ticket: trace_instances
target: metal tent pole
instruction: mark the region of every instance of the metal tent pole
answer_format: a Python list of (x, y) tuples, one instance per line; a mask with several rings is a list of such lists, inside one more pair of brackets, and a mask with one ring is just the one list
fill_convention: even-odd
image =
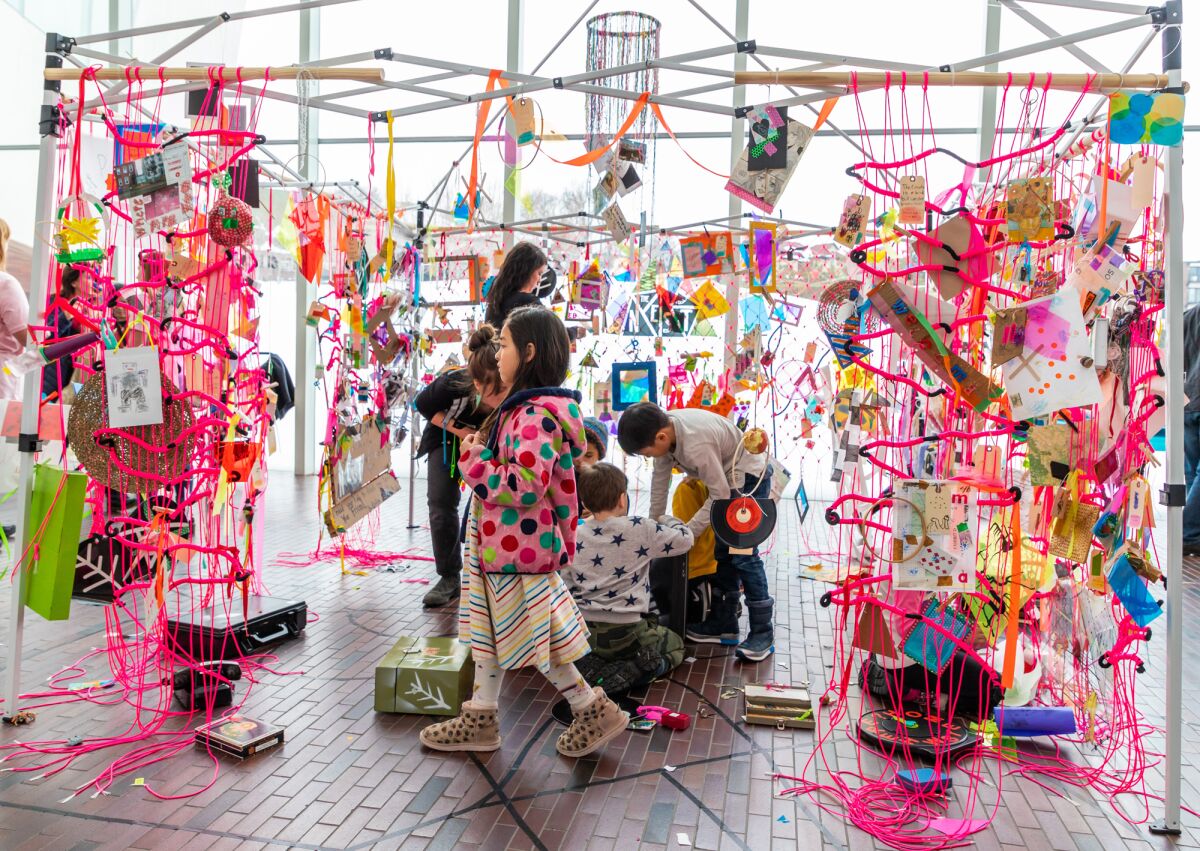
[[(1167, 406), (1166, 448), (1167, 462), (1166, 483), (1159, 501), (1167, 506), (1167, 586), (1166, 748), (1164, 810), (1162, 819), (1152, 824), (1149, 831), (1156, 834), (1180, 835), (1183, 617), (1182, 525), (1186, 491), (1184, 468), (1183, 408), (1185, 404), (1183, 358), (1183, 315), (1186, 308), (1186, 284), (1183, 260), (1183, 186), (1182, 175), (1183, 143), (1167, 149), (1166, 180), (1166, 251), (1165, 278)], [(1168, 76), (1168, 90), (1182, 92), (1182, 0), (1168, 0), (1156, 13), (1161, 15), (1163, 70)]]
[[(524, 10), (524, 0), (508, 0), (507, 31), (507, 50), (505, 70), (513, 73), (521, 71)], [(520, 179), (514, 164), (506, 164), (504, 170), (504, 181), (501, 187), (502, 205), (502, 221), (509, 222), (515, 220), (517, 196), (510, 189), (510, 182)], [(507, 115), (505, 119), (506, 130), (515, 140), (516, 134), (516, 125), (511, 115)], [(513, 235), (511, 231), (504, 231), (503, 242), (505, 251), (509, 250), (513, 243)]]
[[(724, 335), (725, 348), (724, 357), (724, 373), (727, 383), (736, 362), (736, 350), (739, 339), (738, 328), (740, 311), (738, 298), (739, 284), (736, 275), (731, 275), (726, 286), (725, 297), (730, 306), (726, 316)], [(731, 122), (731, 136), (730, 165), (731, 173), (745, 144), (746, 130), (745, 118), (737, 117), (740, 107), (746, 106), (745, 86), (736, 86), (733, 90), (734, 117)], [(737, 0), (735, 14), (735, 37), (737, 43), (745, 43), (748, 37), (749, 0)], [(729, 192), (728, 209), (730, 219), (740, 218), (742, 211), (741, 198)], [(739, 49), (734, 55), (735, 74), (745, 72), (747, 61), (747, 53)]]
[[(294, 474), (299, 477), (316, 474), (315, 447), (317, 442), (316, 411), (316, 365), (317, 359), (316, 330), (308, 325), (306, 318), (309, 305), (316, 295), (316, 287), (308, 281), (297, 266), (295, 287), (296, 309), (293, 319), (295, 327), (295, 419)], [(317, 162), (317, 131), (318, 111), (310, 109), (306, 102), (298, 107), (298, 170), (304, 179), (314, 183), (318, 178), (319, 166)], [(320, 54), (320, 11), (316, 8), (307, 8), (300, 13), (299, 60), (302, 65)], [(300, 78), (301, 101), (316, 93), (317, 84), (312, 79)]]
[[(15, 572), (11, 586), (10, 615), (3, 708), (4, 717), (11, 718), (17, 714), (23, 637), (23, 627), (27, 574), (31, 566), (28, 556), (21, 556), (30, 545), (25, 533), (25, 523), (29, 515), (34, 456), (38, 446), (39, 404), (41, 369), (32, 369), (24, 375), (18, 448), (20, 453), (19, 481), (17, 503), (20, 508), (15, 537), (15, 548), (18, 558), (13, 568)], [(40, 139), (30, 289), (30, 304), (34, 311), (29, 326), (40, 324), (46, 300), (50, 262), (49, 253), (54, 231), (55, 170), (61, 113), (59, 107), (60, 83), (48, 80), (43, 82), (43, 98), (39, 122)], [(45, 65), (49, 68), (62, 67), (58, 33), (47, 33)]]
[[(993, 87), (981, 88), (980, 116), (979, 155), (980, 162), (990, 158), (996, 137), (997, 89)], [(1000, 40), (1001, 8), (997, 0), (985, 0), (986, 7), (985, 16), (984, 54), (998, 53)], [(977, 178), (982, 181), (986, 181), (991, 169), (981, 169)], [(986, 66), (987, 71), (998, 71), (998, 65), (993, 61)]]

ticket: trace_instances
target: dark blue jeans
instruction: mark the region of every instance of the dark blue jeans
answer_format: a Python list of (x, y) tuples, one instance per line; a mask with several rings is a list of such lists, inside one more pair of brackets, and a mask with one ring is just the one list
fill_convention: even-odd
[(1185, 546), (1200, 546), (1200, 412), (1184, 412), (1184, 434), (1186, 501), (1183, 513), (1183, 541)]
[[(717, 539), (713, 550), (718, 565), (714, 584), (718, 592), (738, 594), (739, 588), (743, 588), (747, 603), (768, 600), (769, 596), (764, 564), (756, 546), (750, 555), (730, 555), (729, 547)], [(771, 471), (769, 466), (759, 481), (748, 475), (745, 485), (754, 489), (741, 494), (765, 499), (769, 498), (771, 487)]]

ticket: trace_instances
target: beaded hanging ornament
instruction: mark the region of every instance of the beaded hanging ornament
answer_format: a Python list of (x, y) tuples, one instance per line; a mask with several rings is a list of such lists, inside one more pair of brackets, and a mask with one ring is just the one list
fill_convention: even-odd
[(216, 200), (208, 213), (208, 233), (213, 242), (228, 248), (244, 245), (250, 240), (253, 227), (252, 209), (243, 201), (231, 196), (221, 186)]

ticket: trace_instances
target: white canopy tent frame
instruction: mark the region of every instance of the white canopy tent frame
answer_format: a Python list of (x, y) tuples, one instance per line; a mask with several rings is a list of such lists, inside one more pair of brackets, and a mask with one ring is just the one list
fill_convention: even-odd
[[(952, 64), (925, 66), (757, 45), (742, 31), (748, 26), (748, 0), (737, 0), (737, 36), (694, 0), (688, 1), (733, 43), (656, 59), (639, 66), (694, 73), (709, 80), (702, 85), (650, 97), (651, 102), (730, 118), (737, 130), (746, 89), (731, 80), (729, 70), (694, 63), (734, 56), (742, 66), (747, 56), (768, 71), (763, 57), (810, 63), (796, 70), (808, 71), (847, 67), (919, 74), (924, 70), (961, 71), (978, 68), (995, 69), (1000, 62), (1063, 47), (1094, 72), (1104, 67), (1079, 44), (1145, 26), (1148, 33), (1122, 71), (1127, 73), (1158, 34), (1163, 42), (1163, 68), (1174, 86), (1181, 85), (1180, 38), (1181, 0), (1166, 0), (1157, 8), (1100, 0), (986, 0), (985, 53)], [(1167, 155), (1168, 218), (1166, 288), (1168, 321), (1166, 339), (1169, 427), (1166, 501), (1168, 505), (1167, 612), (1167, 756), (1164, 818), (1152, 828), (1155, 832), (1179, 834), (1182, 641), (1181, 533), (1182, 529), (1182, 323), (1184, 284), (1180, 225), (1182, 218), (1181, 148), (1171, 148)], [(639, 95), (598, 85), (593, 81), (620, 73), (619, 68), (555, 78), (538, 76), (538, 71), (599, 2), (592, 0), (530, 74), (509, 66), (503, 75), (516, 85), (490, 92), (456, 93), (427, 84), (468, 76), (487, 77), (493, 69), (397, 53), (388, 48), (319, 60), (304, 44), (301, 51), (304, 64), (315, 66), (340, 65), (383, 59), (433, 69), (437, 72), (402, 81), (386, 81), (352, 90), (310, 96), (305, 100), (261, 86), (242, 86), (244, 92), (299, 105), (305, 113), (314, 108), (378, 121), (386, 118), (387, 111), (359, 109), (337, 102), (348, 98), (395, 90), (432, 98), (428, 102), (392, 109), (394, 116), (409, 116), (552, 88), (633, 100)], [(47, 36), (47, 67), (61, 66), (63, 56), (73, 51), (85, 57), (153, 69), (229, 21), (300, 11), (309, 29), (320, 8), (349, 3), (355, 0), (309, 0), (267, 8), (70, 38)], [(49, 254), (58, 87), (46, 85), (43, 100), (31, 303), (43, 304), (50, 267)], [(37, 384), (33, 372), (26, 377), (19, 447), (22, 454), (20, 504), (27, 510), (33, 452), (37, 446)], [(193, 30), (179, 42), (144, 64), (87, 46), (184, 29)], [(1033, 4), (1125, 15), (1123, 19), (1061, 35), (1024, 6)], [(11, 716), (17, 708), (22, 617), (23, 571), (20, 564), (14, 590), (4, 709)], [(1007, 9), (1048, 37), (1032, 43), (999, 51), (1000, 10)], [(509, 65), (519, 64), (523, 0), (509, 0)], [(789, 87), (790, 98), (772, 100), (777, 105), (813, 107), (838, 91), (825, 87), (805, 93)], [(994, 132), (995, 88), (982, 90), (980, 134), (982, 147)], [(453, 175), (454, 164), (418, 206), (419, 214), (436, 211), (430, 201)], [(1058, 150), (1062, 154), (1098, 116), (1102, 100)], [(734, 104), (724, 107), (695, 97), (731, 88)], [(479, 221), (483, 226), (528, 232), (508, 214), (510, 224)], [(299, 175), (275, 157), (273, 161), (296, 180), (312, 182), (312, 175)], [(828, 121), (829, 129), (861, 152), (857, 141)], [(128, 85), (120, 81), (104, 92), (109, 100)], [(732, 133), (731, 155), (741, 149), (741, 132)], [(321, 139), (299, 139), (302, 149), (315, 148)], [(197, 86), (172, 86), (163, 93), (187, 91)], [(738, 216), (695, 223), (728, 223)], [(296, 364), (302, 378), (311, 364)], [(433, 137), (440, 141), (459, 142), (456, 137)], [(419, 220), (418, 239), (425, 224)]]

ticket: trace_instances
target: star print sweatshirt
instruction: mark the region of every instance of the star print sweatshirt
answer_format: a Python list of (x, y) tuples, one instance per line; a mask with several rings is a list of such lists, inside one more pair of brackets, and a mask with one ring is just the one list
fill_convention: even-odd
[(634, 623), (646, 615), (650, 607), (649, 567), (651, 559), (686, 553), (692, 546), (694, 539), (691, 530), (677, 519), (668, 517), (659, 523), (647, 518), (622, 516), (609, 518), (603, 521), (587, 520), (579, 528), (574, 563), (560, 573), (587, 621), (609, 623)]

